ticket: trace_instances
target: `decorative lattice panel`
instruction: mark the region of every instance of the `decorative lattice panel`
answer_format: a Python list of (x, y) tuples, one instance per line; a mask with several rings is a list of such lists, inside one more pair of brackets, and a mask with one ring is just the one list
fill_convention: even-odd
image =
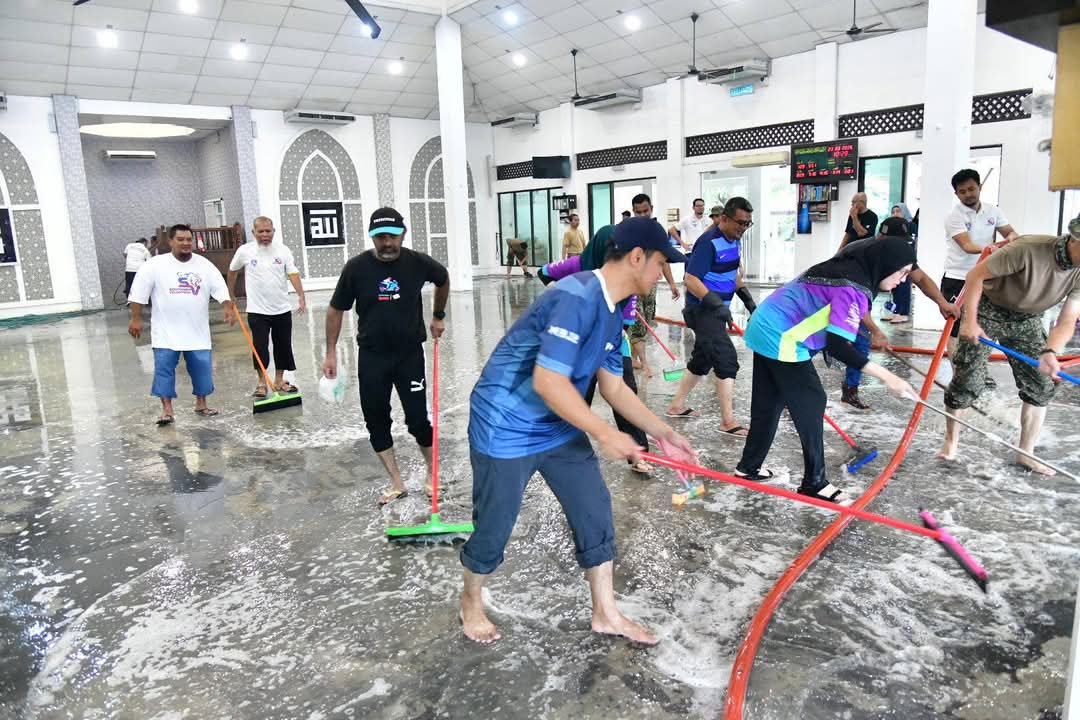
[(1030, 113), (1025, 112), (1022, 107), (1022, 100), (1033, 92), (1032, 88), (974, 96), (973, 100), (972, 117), (972, 124), (980, 124), (1030, 118)]
[(875, 135), (917, 130), (922, 129), (924, 120), (924, 106), (919, 104), (841, 115), (838, 120), (838, 136), (843, 137), (851, 137)]
[(795, 143), (812, 141), (814, 132), (814, 120), (804, 120), (793, 122), (747, 128), (687, 137), (686, 141), (686, 156), (689, 157), (788, 145)]
[(636, 163), (663, 160), (667, 160), (667, 141), (662, 141), (652, 142), (585, 152), (577, 154), (577, 170), (584, 170)]
[(517, 163), (497, 165), (497, 180), (506, 180), (531, 177), (533, 172), (533, 164), (531, 160)]

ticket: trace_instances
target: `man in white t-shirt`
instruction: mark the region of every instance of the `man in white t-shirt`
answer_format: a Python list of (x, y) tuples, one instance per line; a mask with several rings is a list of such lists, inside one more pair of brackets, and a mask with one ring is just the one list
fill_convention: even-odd
[(146, 261), (150, 259), (151, 255), (147, 245), (147, 238), (143, 237), (136, 242), (130, 243), (126, 245), (122, 253), (125, 258), (125, 296), (130, 294), (131, 286), (137, 272)]
[(270, 368), (270, 342), (272, 341), (275, 372), (274, 389), (282, 393), (296, 393), (299, 389), (284, 380), (284, 372), (296, 369), (291, 343), (292, 322), (292, 308), (287, 286), (291, 283), (299, 298), (298, 312), (305, 313), (306, 305), (304, 292), (291, 249), (283, 244), (274, 242), (275, 229), (271, 218), (260, 216), (255, 219), (252, 230), (255, 240), (238, 248), (230, 263), (227, 281), (230, 297), (235, 298), (235, 288), (238, 272), (243, 269), (245, 275), (248, 321), (258, 359), (252, 356), (258, 383), (252, 396), (259, 399), (267, 397), (269, 391), (259, 365)]
[(179, 224), (170, 227), (168, 233), (171, 252), (153, 257), (145, 263), (136, 274), (129, 297), (130, 313), (129, 334), (138, 340), (143, 330), (142, 307), (152, 299), (151, 343), (154, 353), (154, 378), (150, 394), (161, 399), (162, 413), (157, 423), (160, 427), (174, 422), (173, 401), (176, 396), (176, 368), (182, 353), (196, 399), (194, 413), (205, 417), (217, 415), (218, 411), (208, 407), (206, 397), (214, 392), (212, 373), (211, 338), (209, 324), (209, 304), (211, 297), (221, 303), (225, 320), (231, 325), (235, 322), (234, 310), (224, 278), (214, 265), (204, 257), (193, 253), (192, 231), (188, 225)]
[(681, 220), (678, 226), (674, 226), (669, 229), (669, 235), (686, 251), (692, 251), (697, 239), (712, 226), (712, 219), (705, 216), (705, 201), (701, 198), (695, 198), (692, 204), (692, 214)]
[[(1012, 240), (1018, 236), (1000, 209), (991, 204), (980, 202), (981, 180), (979, 173), (973, 169), (963, 169), (954, 174), (951, 181), (958, 202), (945, 219), (946, 247), (945, 271), (940, 286), (942, 294), (949, 303), (954, 303), (963, 288), (967, 274), (977, 263), (980, 255), (985, 247), (993, 243), (998, 232), (1006, 240)], [(957, 339), (961, 323), (955, 322), (948, 345), (950, 357), (954, 356), (957, 349)]]

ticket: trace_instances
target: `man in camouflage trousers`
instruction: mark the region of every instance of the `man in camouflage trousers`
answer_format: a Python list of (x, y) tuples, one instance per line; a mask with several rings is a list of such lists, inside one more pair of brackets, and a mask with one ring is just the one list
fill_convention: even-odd
[[(945, 395), (945, 405), (958, 415), (971, 406), (985, 387), (990, 348), (977, 340), (984, 336), (1039, 361), (1038, 368), (1010, 358), (1012, 373), (1022, 401), (1020, 448), (1032, 453), (1042, 427), (1047, 407), (1055, 393), (1055, 378), (1060, 368), (1058, 357), (1074, 334), (1080, 313), (1080, 223), (1073, 221), (1069, 234), (1061, 237), (1037, 235), (1023, 236), (996, 251), (967, 274), (959, 343), (953, 360), (954, 374)], [(947, 423), (944, 444), (937, 457), (947, 460), (956, 459), (960, 424), (950, 419)], [(1048, 335), (1044, 328), (1043, 312), (1065, 300), (1055, 326)], [(1016, 463), (1034, 472), (1053, 476), (1054, 470), (1027, 457), (1017, 456)]]

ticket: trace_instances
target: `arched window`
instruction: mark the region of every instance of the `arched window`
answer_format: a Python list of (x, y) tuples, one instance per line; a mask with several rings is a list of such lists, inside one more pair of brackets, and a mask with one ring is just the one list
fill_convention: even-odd
[[(410, 229), (413, 248), (429, 254), (444, 265), (448, 263), (447, 227), (441, 144), (441, 138), (437, 136), (426, 141), (415, 156), (411, 166), (409, 211), (411, 224)], [(479, 265), (479, 258), (475, 190), (471, 168), (467, 165), (470, 230), (471, 264)]]
[(40, 206), (33, 178), (23, 155), (6, 136), (0, 133), (0, 241), (0, 303), (50, 299), (54, 297), (53, 286), (49, 266)]
[(364, 220), (356, 169), (346, 149), (325, 131), (312, 129), (303, 133), (294, 140), (285, 153), (280, 169), (279, 196), (282, 242), (292, 250), (303, 278), (337, 278), (347, 259), (364, 251)]

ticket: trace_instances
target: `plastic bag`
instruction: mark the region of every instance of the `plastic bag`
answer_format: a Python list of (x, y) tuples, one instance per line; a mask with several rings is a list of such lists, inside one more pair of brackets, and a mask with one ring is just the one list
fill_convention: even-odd
[(326, 402), (339, 404), (343, 402), (347, 383), (347, 367), (344, 354), (340, 349), (337, 352), (337, 373), (334, 379), (327, 378), (324, 374), (320, 376), (318, 390), (318, 394), (321, 399)]

